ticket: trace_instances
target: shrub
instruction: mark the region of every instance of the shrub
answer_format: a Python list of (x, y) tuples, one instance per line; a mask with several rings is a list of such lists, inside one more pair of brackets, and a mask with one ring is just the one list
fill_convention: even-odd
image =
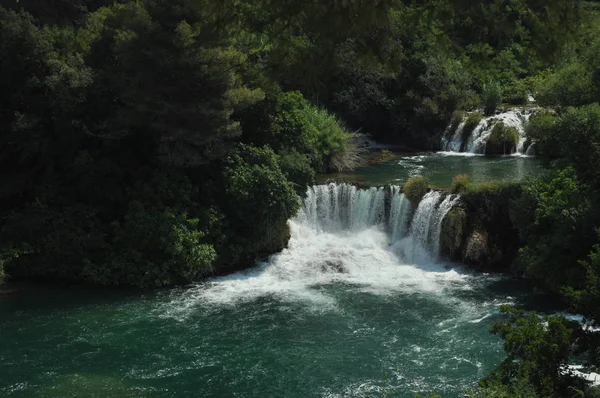
[(241, 144), (237, 151), (229, 160), (223, 174), (225, 190), (222, 206), (227, 230), (224, 234), (228, 237), (218, 249), (219, 254), (224, 256), (218, 260), (227, 267), (240, 262), (252, 261), (258, 257), (283, 249), (287, 243), (289, 232), (286, 221), (296, 214), (300, 204), (297, 194), (292, 183), (288, 181), (280, 167), (277, 155), (268, 147), (258, 148)]
[(502, 93), (503, 101), (509, 104), (520, 105), (527, 104), (530, 91), (526, 81), (524, 80), (516, 80), (507, 85), (503, 88)]
[(574, 106), (579, 106), (591, 103), (598, 100), (598, 91), (594, 82), (594, 74), (582, 64), (578, 63), (574, 63), (559, 70), (542, 81), (538, 86), (536, 99), (539, 104), (547, 106), (551, 105)]
[(452, 183), (451, 192), (455, 194), (462, 193), (468, 191), (472, 183), (470, 176), (466, 174), (462, 174), (455, 176)]
[(535, 142), (537, 151), (546, 156), (556, 157), (560, 155), (561, 146), (555, 136), (555, 129), (557, 122), (557, 118), (554, 112), (544, 109), (537, 112), (532, 116), (527, 124), (525, 132), (528, 140)]
[(486, 154), (502, 154), (511, 153), (515, 150), (520, 138), (519, 132), (515, 127), (507, 126), (504, 123), (500, 122), (493, 126), (492, 132), (487, 142), (485, 150)]
[(199, 219), (189, 219), (185, 213), (178, 214), (171, 209), (152, 209), (139, 202), (133, 202), (123, 223), (114, 223), (115, 237), (113, 244), (114, 255), (108, 263), (98, 267), (89, 262), (84, 266), (83, 275), (87, 282), (106, 285), (113, 284), (123, 284), (141, 287), (162, 286), (170, 285), (182, 281), (190, 281), (210, 272), (217, 253), (212, 245), (202, 242), (205, 235), (200, 229)]
[(491, 79), (487, 84), (484, 85), (482, 96), (482, 100), (484, 107), (484, 111), (485, 115), (493, 115), (495, 112), (498, 106), (502, 101), (502, 90), (501, 85)]
[(412, 177), (407, 180), (403, 187), (403, 192), (406, 197), (416, 206), (430, 189), (429, 186), (429, 180), (425, 177)]
[(279, 161), (281, 169), (288, 180), (294, 184), (294, 188), (298, 194), (303, 197), (306, 193), (306, 187), (314, 183), (315, 173), (314, 169), (310, 165), (309, 157), (294, 150), (284, 150), (279, 155)]

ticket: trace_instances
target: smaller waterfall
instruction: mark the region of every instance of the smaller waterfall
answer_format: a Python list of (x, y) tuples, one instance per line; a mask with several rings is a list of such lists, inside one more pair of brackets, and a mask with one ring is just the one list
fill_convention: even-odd
[(413, 217), (408, 236), (400, 242), (399, 249), (406, 261), (414, 263), (424, 263), (434, 261), (438, 259), (440, 252), (440, 244), (442, 225), (443, 221), (447, 214), (457, 203), (459, 199), (459, 195), (447, 195), (438, 191), (430, 191), (421, 201)]
[(446, 151), (455, 152), (460, 152), (463, 145), (463, 132), (466, 125), (466, 120), (464, 120), (457, 126), (455, 132), (451, 131), (453, 126), (452, 124), (448, 127), (442, 139), (442, 146)]
[(442, 139), (442, 147), (445, 151), (456, 152), (464, 152), (476, 154), (482, 154), (486, 153), (486, 146), (494, 128), (498, 123), (502, 123), (507, 127), (515, 128), (518, 132), (519, 136), (518, 142), (514, 148), (507, 148), (507, 154), (526, 154), (528, 148), (525, 148), (526, 139), (525, 132), (525, 127), (533, 112), (533, 109), (523, 108), (516, 108), (491, 116), (483, 118), (471, 132), (468, 137), (464, 137), (464, 132), (467, 122), (468, 114), (453, 132), (453, 125), (449, 126)]
[(390, 240), (392, 243), (400, 240), (405, 237), (410, 221), (410, 215), (412, 206), (410, 202), (401, 191), (401, 188), (397, 186), (392, 186), (391, 191), (392, 197), (390, 207), (389, 227), (390, 233)]

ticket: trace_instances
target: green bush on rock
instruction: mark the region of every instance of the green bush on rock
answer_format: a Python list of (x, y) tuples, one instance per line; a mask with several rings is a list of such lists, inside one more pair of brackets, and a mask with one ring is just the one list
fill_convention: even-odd
[(225, 192), (223, 206), (225, 217), (224, 222), (226, 230), (225, 235), (230, 238), (222, 242), (218, 250), (221, 255), (219, 263), (229, 267), (245, 261), (252, 262), (255, 258), (281, 250), (287, 245), (289, 231), (286, 221), (294, 215), (300, 206), (297, 194), (292, 183), (287, 180), (280, 166), (277, 155), (268, 147), (259, 148), (241, 144), (236, 153), (229, 158), (224, 171)]
[(407, 199), (408, 199), (416, 206), (430, 189), (428, 179), (425, 177), (412, 177), (407, 180), (403, 187), (403, 192)]
[(455, 194), (459, 194), (467, 191), (471, 188), (472, 182), (470, 176), (466, 174), (461, 174), (454, 177), (452, 183), (451, 189), (451, 193)]
[(499, 122), (494, 125), (491, 134), (487, 142), (485, 150), (485, 154), (509, 154), (515, 152), (517, 146), (520, 138), (519, 132), (515, 127), (507, 126), (503, 122)]

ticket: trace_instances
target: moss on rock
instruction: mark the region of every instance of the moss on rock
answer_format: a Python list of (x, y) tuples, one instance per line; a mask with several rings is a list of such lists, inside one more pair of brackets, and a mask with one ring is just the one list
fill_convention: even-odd
[(467, 215), (465, 209), (461, 207), (455, 207), (450, 210), (442, 222), (441, 239), (441, 249), (443, 254), (448, 256), (451, 259), (457, 259), (460, 254), (463, 243), (464, 237), (467, 227)]
[(487, 154), (509, 154), (515, 152), (520, 138), (519, 132), (515, 127), (507, 126), (502, 122), (499, 122), (493, 126), (492, 132), (487, 142), (485, 152)]
[(403, 192), (406, 198), (410, 200), (412, 204), (416, 206), (429, 191), (430, 190), (428, 178), (424, 177), (414, 177), (407, 180), (403, 187)]

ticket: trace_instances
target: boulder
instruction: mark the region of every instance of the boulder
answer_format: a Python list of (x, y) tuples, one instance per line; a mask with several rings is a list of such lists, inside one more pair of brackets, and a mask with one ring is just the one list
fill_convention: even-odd
[(490, 252), (488, 244), (488, 236), (486, 232), (475, 230), (468, 236), (463, 255), (463, 260), (466, 264), (481, 268), (485, 267), (488, 265), (490, 258)]

